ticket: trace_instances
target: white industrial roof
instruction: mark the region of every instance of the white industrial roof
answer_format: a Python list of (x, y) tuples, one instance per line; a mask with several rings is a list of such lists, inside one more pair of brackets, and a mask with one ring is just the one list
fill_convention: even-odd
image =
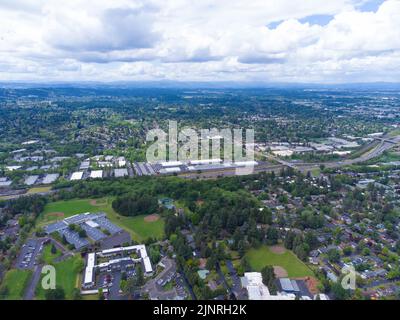
[(93, 228), (96, 228), (100, 226), (96, 223), (96, 222), (92, 220), (89, 220), (85, 222), (87, 225)]
[(7, 187), (11, 185), (12, 183), (11, 179), (10, 181), (0, 181), (0, 187)]
[(126, 165), (126, 161), (124, 157), (119, 157), (118, 160), (118, 166), (121, 167), (125, 167)]
[(220, 163), (223, 161), (220, 159), (203, 159), (201, 160), (194, 160), (190, 161), (190, 164), (194, 165), (207, 164)]
[(90, 166), (90, 161), (83, 161), (80, 166), (80, 169), (88, 169)]
[(248, 293), (249, 300), (295, 300), (295, 294), (285, 294), (271, 295), (269, 291), (267, 286), (264, 285), (262, 281), (262, 277), (261, 273), (257, 272), (249, 272), (244, 274), (245, 281), (245, 285)]
[(128, 175), (128, 170), (125, 168), (121, 168), (123, 169), (115, 169), (114, 172), (115, 177), (123, 177)]
[(144, 259), (143, 257), (143, 263), (145, 271), (145, 273), (149, 273), (153, 272), (153, 271), (150, 259), (149, 257), (145, 257)]
[(84, 284), (89, 284), (93, 282), (93, 277), (95, 262), (95, 253), (90, 253), (88, 254), (87, 265), (85, 271)]
[(233, 163), (238, 166), (254, 166), (258, 165), (258, 162), (256, 161), (240, 161)]
[(18, 170), (19, 169), (23, 167), (21, 166), (6, 166), (6, 169), (10, 171)]
[(26, 178), (24, 183), (29, 186), (32, 185), (34, 185), (38, 179), (40, 177), (37, 175), (32, 175), (34, 176), (30, 176)]
[(90, 178), (102, 178), (103, 176), (103, 171), (101, 170), (93, 170), (95, 171), (91, 171), (90, 176)]
[(160, 170), (160, 173), (170, 173), (179, 172), (182, 170), (178, 167), (167, 167), (169, 168), (164, 168)]
[(169, 161), (167, 162), (162, 162), (160, 163), (162, 167), (174, 167), (184, 164), (180, 161)]
[(83, 176), (83, 172), (74, 172), (71, 177), (70, 180), (72, 181), (77, 180), (81, 180)]
[(34, 144), (40, 141), (38, 140), (31, 140), (23, 142), (22, 141), (21, 145), (27, 145)]
[(53, 174), (47, 174), (44, 178), (42, 182), (44, 184), (48, 184), (52, 183), (58, 179), (59, 175), (60, 174), (57, 173)]

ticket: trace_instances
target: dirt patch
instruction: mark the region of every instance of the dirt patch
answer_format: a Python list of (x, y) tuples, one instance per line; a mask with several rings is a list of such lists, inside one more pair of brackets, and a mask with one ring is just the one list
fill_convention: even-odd
[(105, 205), (105, 202), (99, 202), (96, 200), (90, 200), (90, 205), (95, 206), (101, 206)]
[(271, 247), (270, 248), (271, 252), (272, 252), (276, 254), (283, 254), (287, 251), (286, 250), (283, 246), (276, 245)]
[(52, 213), (48, 213), (47, 216), (50, 217), (62, 218), (64, 217), (64, 213), (62, 212), (50, 212)]
[(275, 275), (278, 278), (286, 278), (288, 277), (288, 273), (287, 272), (283, 267), (277, 266), (273, 266)]
[(147, 222), (154, 222), (159, 220), (160, 218), (161, 217), (157, 214), (152, 214), (150, 215), (149, 215), (145, 217), (144, 216), (144, 221)]

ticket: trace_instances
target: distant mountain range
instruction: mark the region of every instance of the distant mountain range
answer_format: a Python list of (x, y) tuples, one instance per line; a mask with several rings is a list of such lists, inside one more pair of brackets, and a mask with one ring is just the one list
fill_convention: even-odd
[(0, 81), (0, 88), (50, 88), (99, 88), (103, 87), (112, 88), (160, 88), (189, 89), (204, 89), (208, 88), (219, 89), (274, 88), (324, 89), (369, 89), (400, 90), (400, 83), (372, 82), (374, 83), (349, 83), (327, 84), (305, 83), (279, 83), (257, 82), (195, 82), (173, 81), (134, 81), (98, 82), (94, 81), (80, 82), (40, 82), (14, 81), (12, 82)]

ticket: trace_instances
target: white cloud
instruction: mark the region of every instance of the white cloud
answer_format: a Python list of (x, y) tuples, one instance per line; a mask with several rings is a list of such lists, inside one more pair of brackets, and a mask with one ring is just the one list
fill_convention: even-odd
[[(61, 4), (56, 0), (3, 0), (0, 5), (0, 80), (152, 80), (167, 79), (176, 80), (313, 81), (317, 82), (368, 81), (397, 81), (400, 77), (400, 0), (386, 0), (376, 12), (362, 12), (359, 8), (366, 0), (307, 1), (303, 0), (218, 0), (147, 0), (70, 0)], [(328, 23), (322, 25), (306, 23), (304, 18), (318, 15), (333, 16)], [(273, 22), (279, 22), (274, 29), (267, 27)]]

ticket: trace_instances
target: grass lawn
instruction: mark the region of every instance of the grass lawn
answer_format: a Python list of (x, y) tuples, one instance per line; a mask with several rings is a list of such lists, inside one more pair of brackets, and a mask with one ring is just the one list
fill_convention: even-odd
[(56, 253), (54, 254), (52, 254), (51, 250), (52, 246), (53, 245), (49, 244), (44, 247), (42, 255), (44, 263), (47, 264), (53, 264), (54, 259), (61, 256), (61, 251), (57, 249)]
[[(79, 274), (77, 269), (77, 265), (79, 264), (82, 259), (78, 256), (75, 256), (54, 265), (56, 271), (56, 286), (64, 289), (65, 293), (66, 299), (72, 299), (73, 290), (77, 287), (77, 278)], [(36, 298), (40, 300), (45, 299), (45, 290), (41, 286), (41, 282), (40, 280), (36, 289)]]
[(388, 133), (388, 136), (391, 137), (395, 137), (399, 135), (400, 135), (400, 128), (398, 128)]
[(321, 169), (319, 168), (315, 168), (311, 170), (311, 173), (313, 177), (319, 177), (321, 173)]
[(84, 295), (82, 296), (82, 300), (99, 300), (98, 296), (99, 298), (98, 294), (93, 294), (91, 295)]
[(88, 212), (93, 212), (100, 211), (99, 208), (90, 204), (90, 200), (84, 199), (83, 200), (79, 199), (80, 200), (72, 200), (64, 201), (52, 202), (46, 205), (44, 211), (40, 215), (38, 221), (38, 225), (42, 225), (62, 219), (76, 214)]
[(288, 272), (288, 276), (292, 278), (310, 276), (314, 276), (312, 271), (300, 260), (289, 250), (285, 250), (285, 252), (281, 254), (278, 254), (271, 251), (269, 247), (263, 246), (258, 249), (252, 249), (247, 252), (246, 255), (251, 266), (254, 271), (261, 271), (261, 269), (267, 265), (280, 266)]
[(150, 222), (145, 221), (143, 216), (127, 217), (117, 214), (112, 208), (112, 198), (103, 198), (94, 200), (86, 199), (71, 200), (55, 202), (47, 204), (43, 212), (38, 219), (38, 227), (76, 214), (88, 212), (97, 212), (101, 211), (106, 213), (108, 218), (114, 223), (129, 232), (135, 241), (142, 241), (150, 237), (154, 237), (160, 239), (164, 237), (164, 222), (162, 218), (156, 221)]
[(8, 287), (8, 295), (5, 297), (0, 297), (0, 299), (13, 300), (20, 300), (23, 298), (26, 286), (27, 286), (32, 275), (32, 271), (28, 270), (22, 270), (12, 269), (6, 273), (3, 281), (1, 287)]
[(30, 189), (29, 189), (27, 193), (28, 194), (35, 194), (40, 193), (47, 192), (51, 190), (51, 187), (35, 187)]

